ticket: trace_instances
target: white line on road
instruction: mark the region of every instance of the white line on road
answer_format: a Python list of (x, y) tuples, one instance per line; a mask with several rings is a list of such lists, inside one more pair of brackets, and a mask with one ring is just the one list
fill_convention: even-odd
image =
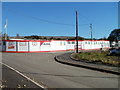
[(38, 83), (30, 78), (23, 74), (17, 70), (8, 65), (4, 63), (0, 62), (0, 64), (2, 64), (11, 69), (22, 76), (30, 81), (41, 88), (45, 90), (49, 90), (46, 88), (49, 88), (45, 86), (40, 84), (41, 83)]

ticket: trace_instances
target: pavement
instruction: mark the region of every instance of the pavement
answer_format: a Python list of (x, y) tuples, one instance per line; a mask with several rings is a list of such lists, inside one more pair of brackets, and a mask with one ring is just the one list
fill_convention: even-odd
[(73, 66), (80, 67), (88, 69), (95, 70), (103, 72), (110, 73), (118, 75), (120, 75), (120, 67), (108, 66), (110, 65), (97, 64), (84, 62), (79, 60), (80, 61), (77, 60), (72, 56), (73, 52), (68, 52), (70, 53), (65, 53), (61, 55), (56, 56), (55, 59), (56, 61), (61, 63)]
[(11, 69), (7, 67), (4, 65), (2, 65), (2, 84), (0, 88), (4, 88), (2, 89), (5, 90), (12, 88), (10, 89), (14, 88), (18, 89), (16, 88), (29, 88), (33, 89), (34, 88), (36, 90), (45, 90), (41, 88), (27, 79), (22, 76)]

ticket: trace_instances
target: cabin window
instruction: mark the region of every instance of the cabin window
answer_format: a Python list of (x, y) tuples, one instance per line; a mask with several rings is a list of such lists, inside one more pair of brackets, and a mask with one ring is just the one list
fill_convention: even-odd
[(72, 44), (75, 44), (75, 42), (72, 42)]

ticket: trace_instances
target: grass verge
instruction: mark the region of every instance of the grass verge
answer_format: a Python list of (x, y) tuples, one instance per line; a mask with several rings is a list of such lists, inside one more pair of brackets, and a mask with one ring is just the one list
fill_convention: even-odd
[(112, 66), (116, 66), (119, 67), (120, 65), (120, 56), (113, 56), (109, 55), (109, 52), (108, 51), (100, 52), (102, 51), (98, 51), (96, 52), (81, 52), (77, 54), (76, 53), (72, 56), (75, 58), (78, 60), (79, 60), (90, 63), (103, 64)]

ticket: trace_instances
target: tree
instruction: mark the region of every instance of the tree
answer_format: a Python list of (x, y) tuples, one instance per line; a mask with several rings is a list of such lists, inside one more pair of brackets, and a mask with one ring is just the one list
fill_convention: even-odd
[(108, 38), (104, 37), (99, 39), (97, 40), (108, 40)]
[(43, 39), (47, 40), (47, 38), (45, 36)]
[(30, 39), (42, 39), (42, 37), (40, 36), (34, 35), (30, 35), (32, 36), (26, 36), (23, 38)]
[(53, 40), (55, 38), (51, 37), (50, 40)]
[(118, 41), (118, 40), (120, 37), (120, 29), (114, 29), (110, 34), (108, 38), (108, 40), (113, 41)]
[(114, 29), (110, 34), (108, 38), (109, 41), (110, 39), (110, 46), (113, 47), (119, 47), (119, 42), (118, 42), (120, 39), (120, 29)]

